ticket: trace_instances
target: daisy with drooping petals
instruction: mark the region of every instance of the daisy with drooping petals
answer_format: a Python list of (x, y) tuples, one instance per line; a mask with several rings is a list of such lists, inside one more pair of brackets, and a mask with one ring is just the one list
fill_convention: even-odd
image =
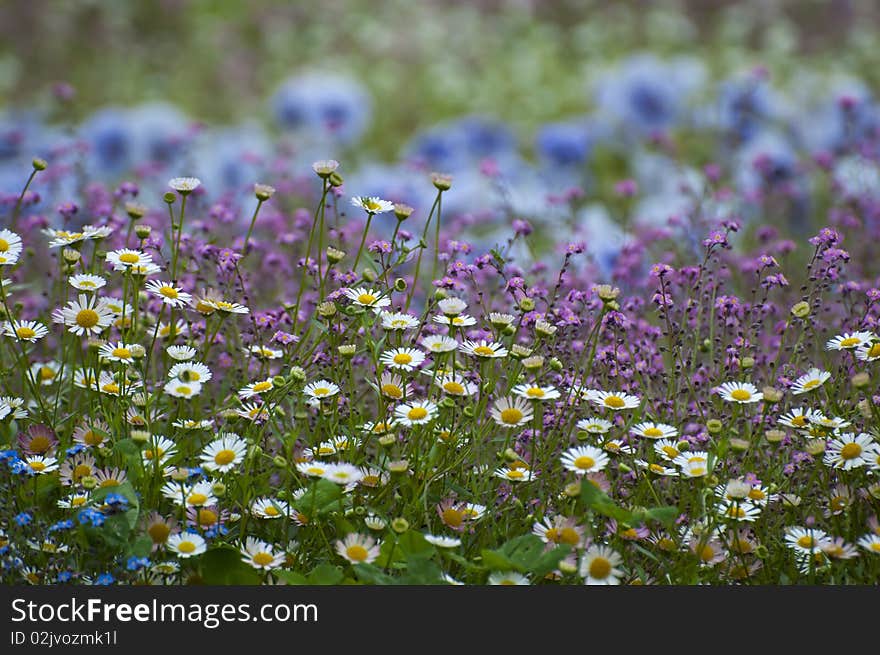
[(579, 475), (601, 471), (606, 467), (609, 461), (608, 455), (602, 450), (593, 446), (576, 446), (563, 452), (561, 459), (562, 464), (565, 469), (573, 472)]
[(323, 379), (309, 384), (304, 387), (303, 392), (305, 395), (314, 400), (323, 400), (334, 396), (338, 394), (340, 390), (337, 385), (329, 381)]
[(425, 359), (425, 355), (422, 351), (412, 348), (398, 348), (383, 352), (380, 358), (380, 363), (388, 367), (407, 371), (411, 371), (421, 365)]
[(173, 397), (185, 399), (193, 398), (201, 393), (202, 389), (202, 385), (197, 382), (183, 382), (177, 379), (172, 379), (165, 384), (163, 389), (165, 393)]
[(606, 434), (613, 426), (612, 422), (605, 419), (597, 418), (592, 419), (583, 419), (578, 421), (576, 425), (577, 429), (592, 434), (597, 435)]
[(508, 428), (514, 428), (525, 424), (532, 420), (534, 413), (530, 403), (517, 396), (510, 396), (495, 400), (489, 413), (497, 425)]
[(530, 468), (519, 466), (503, 466), (495, 469), (493, 475), (507, 481), (520, 483), (521, 482), (530, 482), (535, 476)]
[(106, 260), (113, 266), (115, 271), (123, 271), (131, 268), (135, 266), (146, 266), (152, 264), (152, 256), (139, 250), (124, 248), (107, 253)]
[(791, 388), (793, 395), (800, 395), (816, 389), (825, 383), (831, 376), (831, 372), (823, 371), (817, 368), (811, 368), (807, 373), (797, 378)]
[(121, 341), (116, 344), (109, 343), (102, 345), (99, 349), (99, 357), (103, 360), (130, 364), (134, 362), (134, 358), (131, 344), (126, 344)]
[(649, 439), (675, 439), (678, 435), (678, 430), (673, 426), (664, 423), (648, 422), (642, 422), (631, 428), (631, 432), (637, 436)]
[(8, 321), (3, 324), (3, 331), (4, 335), (20, 341), (25, 341), (34, 343), (48, 334), (48, 329), (42, 323), (35, 321)]
[(220, 298), (210, 298), (202, 302), (206, 303), (212, 309), (221, 313), (230, 314), (245, 315), (250, 313), (250, 309), (246, 306), (239, 303), (227, 301)]
[(799, 526), (786, 528), (785, 533), (785, 540), (786, 546), (799, 553), (810, 553), (821, 549), (829, 543), (828, 535), (824, 531), (814, 528), (807, 528)]
[(873, 534), (868, 534), (858, 539), (857, 544), (871, 553), (880, 555), (880, 536)]
[(412, 385), (404, 382), (403, 378), (397, 374), (385, 371), (380, 378), (378, 386), (371, 382), (369, 383), (384, 397), (395, 401), (401, 400), (406, 396), (412, 395), (413, 391)]
[(459, 343), (454, 339), (445, 335), (433, 335), (424, 337), (420, 342), (420, 346), (433, 353), (440, 353), (451, 352), (455, 350), (459, 347)]
[(352, 564), (358, 564), (362, 563), (367, 564), (374, 562), (379, 556), (380, 550), (375, 539), (369, 536), (361, 535), (357, 533), (350, 533), (343, 539), (336, 542), (335, 547), (338, 554)]
[(186, 195), (198, 188), (201, 184), (201, 179), (194, 177), (175, 177), (168, 181), (168, 186), (182, 195)]
[[(174, 345), (166, 346), (166, 351), (169, 356), (176, 361), (181, 362), (189, 361), (195, 357), (197, 353), (196, 349), (189, 346)], [(177, 372), (172, 375), (170, 371), (168, 376), (177, 377)]]
[(273, 546), (262, 540), (248, 536), (240, 549), (242, 556), (242, 561), (258, 570), (269, 570), (280, 567), (285, 562), (285, 555), (274, 550)]
[(526, 576), (514, 571), (501, 572), (497, 571), (490, 574), (487, 581), (487, 584), (493, 586), (530, 586), (531, 584)]
[(259, 518), (268, 519), (276, 519), (290, 515), (291, 509), (289, 505), (286, 501), (278, 499), (264, 497), (256, 499), (252, 503), (250, 509), (251, 514)]
[(90, 292), (94, 292), (102, 288), (106, 285), (107, 281), (104, 277), (92, 274), (79, 274), (68, 277), (69, 284), (74, 288), (81, 291)]
[(230, 471), (243, 461), (247, 450), (247, 444), (240, 436), (234, 433), (222, 433), (219, 437), (205, 446), (200, 457), (202, 467), (208, 470), (223, 473)]
[(146, 285), (146, 290), (153, 295), (161, 299), (163, 303), (171, 307), (178, 308), (190, 303), (192, 296), (170, 281), (164, 281), (150, 280)]
[(419, 321), (417, 317), (407, 313), (382, 311), (380, 314), (382, 328), (391, 331), (412, 329), (418, 327)]
[(856, 349), (865, 345), (869, 344), (878, 338), (873, 332), (867, 331), (857, 331), (850, 333), (845, 333), (828, 340), (825, 346), (826, 350), (849, 350)]
[(462, 314), (463, 315), (449, 317), (441, 315), (436, 315), (433, 317), (433, 321), (439, 324), (462, 328), (472, 326), (476, 324), (476, 319), (470, 315)]
[(424, 534), (423, 536), (428, 543), (440, 548), (454, 548), (461, 545), (461, 539), (453, 537), (433, 535), (431, 534)]
[(274, 383), (272, 378), (267, 378), (267, 379), (247, 385), (238, 391), (239, 398), (245, 399), (249, 399), (255, 396), (267, 393), (274, 389)]
[(103, 300), (96, 297), (80, 294), (76, 300), (69, 301), (65, 307), (59, 310), (55, 310), (52, 315), (53, 321), (68, 326), (68, 331), (78, 336), (94, 334), (99, 334), (112, 323), (113, 315)]
[(427, 424), (436, 417), (438, 411), (438, 407), (435, 403), (425, 400), (423, 401), (412, 401), (398, 405), (395, 409), (395, 416), (397, 421), (405, 426), (410, 427), (417, 425)]
[(676, 477), (679, 475), (678, 470), (655, 463), (650, 463), (645, 460), (637, 459), (633, 462), (638, 466), (645, 469), (651, 473), (662, 476), (671, 477)]
[(856, 356), (859, 360), (872, 362), (875, 361), (880, 360), (880, 341), (876, 341), (862, 346), (856, 349)]
[(717, 509), (718, 515), (724, 519), (739, 522), (753, 522), (760, 516), (762, 508), (744, 500), (728, 500), (721, 503)]
[(468, 355), (481, 358), (502, 358), (508, 356), (508, 350), (500, 342), (491, 342), (484, 340), (477, 341), (465, 340), (460, 346), (462, 352)]
[(858, 434), (850, 433), (839, 434), (828, 443), (823, 457), (823, 463), (827, 466), (838, 469), (848, 470), (860, 467), (867, 463), (866, 456), (876, 444), (869, 434), (863, 433)]
[(731, 382), (724, 383), (718, 387), (717, 392), (726, 402), (733, 402), (741, 404), (747, 404), (759, 402), (763, 400), (763, 393), (759, 391), (753, 384), (746, 382)]
[(344, 294), (355, 304), (360, 306), (378, 309), (389, 306), (391, 302), (390, 298), (376, 290), (363, 287), (357, 288), (348, 288), (344, 289)]
[(455, 396), (469, 396), (475, 394), (478, 390), (478, 385), (463, 378), (455, 376), (451, 375), (442, 375), (435, 378), (434, 383), (448, 395)]
[(614, 411), (618, 411), (637, 408), (640, 404), (640, 400), (637, 396), (618, 391), (608, 392), (600, 390), (592, 390), (588, 392), (588, 397), (591, 402), (600, 407)]
[(554, 400), (560, 397), (559, 391), (554, 386), (544, 386), (528, 384), (522, 384), (515, 386), (511, 391), (516, 395), (529, 400), (544, 401)]
[(187, 558), (200, 555), (206, 551), (207, 545), (203, 537), (195, 533), (189, 532), (181, 532), (181, 533), (169, 535), (165, 543), (168, 550), (173, 553), (182, 558)]
[(356, 196), (351, 198), (351, 204), (365, 211), (370, 214), (381, 214), (394, 210), (394, 204), (391, 202), (378, 197)]
[(584, 579), (584, 583), (588, 585), (617, 585), (624, 572), (618, 567), (622, 560), (619, 554), (604, 545), (592, 545), (583, 555), (580, 561), (579, 572)]

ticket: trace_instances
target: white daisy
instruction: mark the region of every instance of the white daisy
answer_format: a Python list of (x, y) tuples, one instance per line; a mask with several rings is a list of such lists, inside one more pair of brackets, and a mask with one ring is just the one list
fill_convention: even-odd
[(238, 394), (241, 399), (249, 399), (256, 396), (270, 392), (274, 389), (274, 383), (272, 378), (267, 378), (267, 379), (246, 385), (246, 386), (239, 390)]
[(303, 390), (304, 394), (314, 400), (321, 400), (332, 397), (338, 394), (340, 389), (337, 385), (332, 382), (322, 379), (305, 386)]
[(525, 399), (539, 401), (546, 401), (558, 399), (560, 395), (559, 391), (554, 386), (543, 386), (535, 384), (521, 384), (516, 386), (512, 389), (512, 393)]
[[(189, 346), (171, 345), (165, 348), (167, 353), (172, 359), (181, 362), (189, 361), (197, 355), (197, 350)], [(172, 377), (177, 377), (176, 372)]]
[(383, 295), (380, 291), (363, 287), (349, 288), (344, 289), (344, 294), (355, 304), (360, 306), (373, 308), (375, 309), (389, 306), (392, 302), (387, 295)]
[(4, 335), (20, 341), (26, 341), (34, 343), (48, 334), (48, 329), (42, 323), (34, 321), (8, 321), (3, 324), (3, 331)]
[(408, 371), (418, 368), (425, 361), (425, 355), (422, 351), (412, 348), (398, 348), (383, 352), (380, 358), (380, 363), (388, 367)]
[(608, 455), (602, 450), (592, 446), (586, 445), (572, 447), (562, 453), (561, 461), (564, 468), (579, 475), (601, 471), (606, 467), (609, 461)]
[(427, 424), (435, 418), (438, 411), (438, 407), (435, 403), (426, 400), (422, 401), (415, 400), (398, 405), (395, 409), (395, 414), (396, 420), (407, 427), (411, 427), (417, 425)]
[(535, 476), (529, 468), (520, 466), (512, 467), (503, 466), (495, 469), (493, 473), (494, 476), (512, 482), (530, 482)]
[(423, 534), (424, 538), (429, 543), (440, 548), (454, 548), (460, 546), (462, 542), (459, 538), (445, 536), (441, 536), (429, 534)]
[(583, 419), (578, 421), (576, 425), (577, 429), (592, 434), (606, 434), (613, 426), (612, 422), (605, 419), (597, 418), (591, 419)]
[(501, 358), (508, 356), (508, 351), (501, 343), (482, 340), (478, 342), (467, 340), (461, 344), (461, 351), (468, 355), (483, 358)]
[(459, 344), (456, 340), (448, 336), (442, 335), (432, 335), (424, 337), (420, 342), (420, 345), (427, 350), (434, 353), (442, 353), (454, 351), (458, 348)]
[(172, 189), (183, 195), (189, 194), (201, 185), (200, 179), (193, 177), (175, 177), (168, 181), (168, 186)]
[(589, 400), (598, 406), (615, 411), (620, 411), (626, 409), (633, 409), (639, 406), (640, 400), (637, 396), (625, 393), (621, 391), (608, 392), (600, 390), (593, 390), (587, 393)]
[(826, 447), (822, 462), (829, 467), (846, 470), (860, 467), (868, 463), (866, 459), (866, 453), (871, 451), (875, 444), (870, 435), (865, 433), (856, 434), (852, 433), (844, 433), (830, 440)]
[(497, 586), (528, 586), (531, 584), (526, 576), (514, 571), (509, 571), (505, 572), (494, 572), (489, 575), (487, 582), (488, 585)]
[(467, 396), (475, 394), (478, 390), (478, 385), (463, 378), (450, 375), (442, 375), (435, 378), (434, 383), (448, 395), (457, 396)]
[(634, 426), (631, 430), (632, 434), (641, 437), (649, 439), (675, 439), (678, 435), (678, 430), (673, 426), (664, 423), (648, 422), (643, 422)]
[(746, 382), (738, 382), (732, 381), (724, 383), (718, 387), (717, 392), (725, 401), (743, 404), (747, 404), (759, 402), (763, 399), (763, 393), (759, 392), (753, 384)]
[(580, 575), (584, 578), (584, 583), (588, 585), (617, 585), (623, 574), (622, 570), (618, 568), (622, 560), (619, 554), (604, 545), (594, 545), (587, 549), (581, 558), (579, 566)]
[(494, 401), (490, 413), (491, 416), (496, 423), (502, 427), (513, 428), (521, 426), (532, 420), (534, 413), (530, 403), (517, 396), (508, 396)]
[(197, 382), (183, 382), (177, 379), (171, 379), (164, 386), (165, 393), (173, 397), (188, 399), (196, 396), (200, 394), (202, 390), (202, 385)]
[(284, 553), (276, 552), (272, 546), (266, 542), (256, 538), (248, 536), (240, 549), (242, 556), (242, 561), (258, 570), (269, 570), (280, 567), (284, 563), (285, 559)]
[(831, 376), (831, 372), (823, 371), (817, 368), (811, 368), (807, 373), (797, 378), (791, 388), (793, 395), (800, 395), (816, 389), (826, 382)]
[(77, 300), (69, 301), (65, 307), (59, 310), (55, 310), (52, 315), (53, 321), (68, 326), (68, 331), (79, 336), (100, 333), (112, 323), (113, 315), (106, 305), (104, 301), (93, 296), (88, 296), (80, 294)]
[(172, 307), (177, 308), (190, 303), (192, 298), (191, 294), (187, 293), (170, 281), (166, 282), (162, 281), (152, 280), (146, 283), (146, 291), (161, 299), (163, 303)]
[(230, 471), (243, 461), (247, 451), (247, 443), (238, 435), (234, 433), (222, 433), (219, 437), (205, 446), (200, 457), (202, 467), (208, 470), (223, 473)]
[(869, 344), (878, 338), (873, 332), (867, 331), (857, 331), (850, 333), (849, 332), (836, 336), (826, 342), (826, 350), (846, 350), (855, 349)]
[(121, 271), (128, 269), (135, 266), (145, 266), (153, 263), (152, 256), (139, 250), (124, 248), (107, 253), (106, 260), (113, 266), (114, 270)]
[(360, 208), (370, 214), (381, 214), (394, 210), (394, 204), (391, 202), (378, 197), (356, 196), (351, 199), (351, 204), (356, 207)]
[(263, 497), (257, 499), (252, 502), (250, 509), (251, 514), (259, 518), (268, 519), (275, 519), (290, 515), (291, 509), (288, 503), (283, 500)]
[(68, 282), (75, 289), (87, 292), (93, 292), (104, 287), (108, 281), (105, 278), (98, 275), (90, 274), (79, 274), (69, 277)]
[(207, 545), (203, 537), (195, 533), (189, 532), (182, 532), (177, 534), (173, 534), (168, 537), (166, 544), (166, 548), (171, 552), (182, 558), (187, 558), (200, 555), (206, 551)]
[(336, 541), (335, 546), (336, 552), (342, 557), (353, 564), (358, 564), (362, 563), (367, 564), (374, 562), (380, 556), (380, 549), (375, 539), (369, 536), (361, 535), (357, 533), (350, 533), (344, 539)]
[(380, 313), (381, 324), (383, 329), (391, 331), (412, 329), (418, 327), (419, 321), (417, 317), (406, 313), (384, 311)]
[(2, 229), (0, 232), (0, 266), (12, 266), (17, 262), (23, 249), (22, 241), (19, 235), (7, 229)]

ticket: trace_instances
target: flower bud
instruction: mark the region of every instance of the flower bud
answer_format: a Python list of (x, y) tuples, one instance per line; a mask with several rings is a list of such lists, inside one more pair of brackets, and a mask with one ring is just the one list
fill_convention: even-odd
[(741, 359), (740, 365), (742, 369), (750, 369), (754, 367), (755, 363), (755, 359), (750, 356), (746, 356)]
[(710, 434), (716, 434), (720, 433), (723, 428), (723, 425), (721, 421), (717, 419), (711, 419), (706, 422), (706, 427)]
[(135, 227), (135, 234), (139, 239), (144, 240), (150, 237), (152, 229), (150, 225), (140, 225), (140, 224)]
[(790, 311), (792, 315), (798, 318), (806, 318), (811, 313), (811, 309), (810, 304), (804, 301), (801, 301), (792, 306)]
[(394, 212), (395, 216), (399, 221), (403, 221), (407, 219), (413, 213), (414, 209), (408, 205), (402, 204), (394, 204)]
[(361, 273), (361, 277), (368, 282), (374, 282), (376, 279), (376, 273), (372, 269), (368, 268), (364, 268)]
[(862, 371), (852, 376), (851, 381), (852, 385), (857, 388), (864, 388), (870, 384), (870, 376), (868, 372)]
[(177, 195), (172, 192), (166, 192), (163, 196), (163, 201), (170, 205), (174, 203)]
[(32, 161), (33, 168), (37, 171), (42, 171), (46, 169), (48, 165), (46, 161), (41, 158), (35, 157)]
[(762, 390), (763, 397), (763, 401), (770, 404), (779, 402), (783, 398), (783, 393), (782, 391), (770, 386), (765, 386)]
[(328, 262), (332, 265), (337, 264), (345, 258), (346, 254), (345, 252), (331, 246), (326, 248), (326, 255)]
[(288, 465), (287, 459), (280, 455), (273, 456), (273, 464), (276, 468), (285, 469)]
[(256, 198), (261, 202), (269, 200), (274, 194), (276, 190), (275, 188), (269, 185), (256, 183), (254, 186), (254, 193)]
[(765, 432), (765, 436), (768, 442), (773, 443), (778, 443), (782, 441), (786, 436), (784, 431), (775, 429), (772, 429)]
[(354, 344), (344, 344), (337, 347), (337, 349), (340, 355), (347, 358), (352, 358), (355, 354), (358, 347)]
[(392, 530), (399, 534), (406, 532), (409, 528), (409, 522), (405, 518), (401, 517), (397, 517), (392, 520), (391, 524)]
[(395, 292), (402, 293), (406, 291), (408, 287), (407, 281), (403, 278), (396, 278), (393, 285)]
[(449, 190), (451, 188), (452, 178), (450, 175), (446, 175), (435, 172), (431, 174), (431, 179), (433, 184), (438, 190), (443, 191)]
[(81, 257), (80, 252), (71, 248), (64, 248), (62, 251), (62, 255), (65, 261), (66, 262), (72, 265), (79, 261)]
[(125, 204), (125, 210), (130, 219), (134, 221), (141, 219), (145, 215), (147, 210), (144, 206), (137, 203), (129, 202)]
[(535, 303), (533, 299), (526, 296), (523, 296), (519, 301), (518, 305), (520, 310), (527, 312), (533, 311), (535, 308)]
[(84, 489), (90, 490), (96, 488), (98, 484), (98, 480), (93, 476), (85, 476), (80, 479), (80, 483)]
[(329, 318), (336, 314), (337, 310), (336, 304), (332, 301), (326, 301), (321, 303), (317, 306), (316, 310), (319, 316), (323, 318)]
[(292, 366), (289, 373), (291, 379), (297, 382), (304, 382), (306, 379), (306, 374), (303, 368), (299, 366)]
[(329, 182), (331, 186), (336, 187), (342, 186), (344, 180), (342, 176), (338, 173), (334, 171), (334, 172), (330, 174), (329, 178)]

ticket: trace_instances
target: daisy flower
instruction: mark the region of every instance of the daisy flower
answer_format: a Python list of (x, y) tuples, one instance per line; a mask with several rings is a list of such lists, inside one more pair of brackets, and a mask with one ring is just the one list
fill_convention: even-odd
[(248, 307), (236, 302), (232, 302), (217, 298), (211, 298), (203, 301), (209, 307), (214, 310), (222, 313), (244, 315), (251, 313)]
[(246, 352), (249, 350), (250, 353), (259, 358), (267, 360), (273, 360), (281, 358), (284, 354), (284, 351), (279, 349), (273, 349), (265, 346), (257, 345), (252, 345)]
[(351, 198), (351, 204), (365, 211), (370, 214), (380, 214), (389, 212), (394, 210), (394, 204), (391, 202), (378, 197), (356, 196)]
[(495, 469), (493, 473), (494, 476), (512, 482), (530, 482), (535, 476), (529, 468), (517, 467), (511, 467), (503, 466)]
[(186, 195), (198, 188), (201, 184), (200, 179), (195, 177), (175, 177), (168, 181), (168, 186), (182, 195)]
[(208, 367), (204, 364), (199, 362), (180, 362), (172, 366), (168, 373), (168, 377), (186, 383), (197, 383), (201, 384), (212, 380), (212, 373)]
[(236, 415), (251, 421), (264, 421), (268, 420), (270, 416), (270, 412), (265, 406), (255, 403), (242, 403), (242, 407), (235, 410)]
[(822, 549), (824, 554), (833, 559), (843, 560), (852, 559), (860, 555), (854, 545), (847, 543), (842, 537), (830, 537), (827, 544)]
[(637, 396), (618, 391), (609, 392), (598, 390), (593, 390), (588, 393), (589, 400), (598, 406), (614, 411), (618, 411), (626, 409), (633, 409), (639, 406), (640, 400)]
[(816, 389), (827, 381), (831, 376), (831, 372), (823, 371), (817, 368), (811, 368), (807, 373), (797, 378), (791, 388), (793, 395), (800, 395)]
[[(179, 362), (183, 362), (191, 360), (196, 356), (197, 352), (195, 349), (189, 346), (171, 345), (166, 348), (167, 354), (173, 359)], [(169, 377), (178, 377), (178, 373), (169, 373)], [(171, 371), (175, 371), (173, 367)]]
[(823, 459), (825, 465), (834, 468), (848, 470), (866, 465), (865, 453), (873, 448), (874, 442), (871, 436), (865, 433), (856, 434), (852, 433), (844, 433), (833, 439), (827, 444)]
[(0, 266), (4, 265), (9, 266), (14, 265), (18, 260), (23, 249), (22, 241), (19, 235), (7, 229), (2, 229), (0, 232)]
[(408, 427), (415, 425), (427, 424), (435, 418), (439, 407), (435, 403), (425, 400), (423, 401), (413, 401), (399, 405), (395, 409), (395, 416), (397, 421)]
[(322, 379), (305, 386), (303, 390), (304, 394), (314, 400), (321, 400), (332, 397), (338, 394), (340, 390), (337, 385), (327, 380)]
[(823, 531), (818, 529), (796, 526), (786, 528), (785, 541), (786, 546), (793, 550), (798, 554), (808, 554), (817, 550), (821, 550), (828, 545), (829, 541), (828, 535)]
[(290, 515), (291, 509), (289, 505), (286, 501), (274, 498), (262, 497), (253, 501), (250, 508), (250, 513), (258, 518), (267, 519), (275, 519)]
[(315, 173), (322, 177), (329, 177), (339, 166), (339, 162), (335, 160), (330, 159), (328, 160), (317, 160), (312, 164), (312, 168)]
[(450, 375), (443, 375), (435, 378), (434, 383), (448, 395), (457, 396), (469, 396), (475, 394), (478, 390), (478, 385), (463, 378)]
[(552, 518), (545, 517), (542, 522), (537, 522), (533, 524), (532, 533), (540, 538), (544, 543), (562, 544), (566, 544), (573, 547), (577, 547), (581, 545), (584, 539), (585, 531), (583, 527), (578, 525), (576, 520), (569, 517), (557, 516)]
[(391, 302), (390, 298), (383, 295), (380, 291), (363, 287), (353, 288), (348, 288), (344, 289), (344, 294), (355, 304), (360, 306), (373, 308), (375, 309), (389, 306)]
[(298, 472), (309, 477), (323, 477), (327, 471), (329, 465), (327, 464), (311, 461), (304, 462), (299, 462), (295, 465)]
[(255, 396), (267, 393), (274, 389), (274, 384), (272, 378), (267, 378), (267, 379), (247, 385), (238, 392), (239, 397), (243, 399), (249, 399)]
[(187, 558), (200, 555), (206, 551), (207, 545), (203, 537), (195, 533), (188, 532), (169, 535), (166, 542), (167, 549), (171, 552), (182, 558)]
[(461, 540), (454, 537), (431, 535), (433, 534), (424, 534), (423, 536), (428, 543), (440, 548), (455, 548), (461, 545)]
[(859, 360), (872, 362), (875, 361), (880, 360), (880, 341), (877, 341), (871, 344), (866, 344), (860, 347), (856, 351), (856, 356)]
[(508, 351), (501, 343), (482, 340), (478, 342), (467, 340), (460, 345), (462, 353), (473, 356), (483, 358), (501, 358), (508, 356)]
[(603, 470), (607, 465), (609, 461), (608, 455), (602, 450), (593, 446), (577, 446), (564, 451), (561, 457), (561, 461), (564, 468), (577, 474), (582, 475)]
[(459, 343), (454, 339), (448, 336), (442, 335), (432, 335), (424, 337), (420, 342), (420, 345), (427, 350), (433, 353), (440, 353), (451, 352), (455, 350), (459, 347)]
[(513, 428), (523, 425), (531, 421), (534, 415), (531, 404), (519, 397), (509, 396), (494, 401), (490, 413), (491, 416), (496, 423), (502, 427)]
[(59, 467), (57, 459), (55, 457), (40, 455), (33, 455), (22, 458), (32, 474), (38, 475), (47, 474), (56, 471)]
[(68, 279), (69, 284), (75, 289), (87, 292), (93, 292), (104, 287), (107, 282), (105, 278), (101, 276), (92, 274), (78, 274), (70, 277)]
[(171, 440), (161, 435), (153, 435), (143, 451), (142, 452), (142, 457), (145, 464), (156, 462), (163, 464), (176, 454), (176, 446)]
[(642, 422), (631, 428), (631, 432), (637, 436), (650, 439), (675, 439), (678, 435), (678, 430), (673, 426), (664, 423), (646, 422)]
[(360, 470), (357, 466), (343, 462), (327, 465), (322, 476), (325, 479), (335, 483), (344, 485), (355, 484), (360, 481), (362, 474)]
[(413, 394), (413, 388), (411, 384), (405, 383), (403, 379), (400, 375), (387, 371), (382, 373), (378, 385), (368, 380), (370, 385), (380, 393), (384, 397), (396, 401), (401, 400), (406, 396)]
[(425, 359), (425, 355), (422, 351), (412, 348), (398, 348), (383, 352), (380, 358), (380, 363), (388, 367), (407, 371), (411, 371), (421, 365)]
[(264, 541), (248, 536), (240, 549), (242, 556), (242, 561), (258, 570), (269, 570), (280, 567), (285, 562), (285, 555), (275, 551), (271, 545)]
[(638, 466), (647, 470), (651, 473), (662, 476), (671, 477), (677, 477), (679, 473), (676, 469), (664, 466), (654, 463), (650, 463), (645, 460), (637, 459), (633, 462)]
[(880, 536), (873, 534), (868, 534), (858, 539), (857, 544), (869, 552), (876, 554), (880, 554)]
[(736, 382), (732, 381), (724, 383), (718, 387), (717, 392), (725, 401), (743, 404), (747, 404), (759, 402), (763, 399), (763, 393), (759, 392), (753, 384), (746, 382)]
[(672, 439), (662, 439), (653, 443), (653, 448), (656, 453), (666, 460), (673, 461), (683, 453), (679, 448), (679, 443)]
[(583, 419), (578, 421), (576, 425), (577, 429), (592, 434), (597, 435), (606, 434), (613, 426), (612, 422), (605, 419), (597, 418), (591, 419)]
[(517, 572), (511, 571), (505, 572), (494, 572), (489, 575), (487, 582), (488, 585), (497, 586), (528, 586), (531, 584), (526, 576)]
[(468, 306), (467, 302), (460, 298), (454, 297), (448, 297), (440, 300), (437, 304), (440, 310), (446, 317), (450, 317), (460, 315)]
[(512, 393), (525, 399), (540, 401), (546, 401), (558, 399), (560, 395), (559, 391), (554, 386), (545, 386), (525, 384), (521, 384), (516, 386), (512, 389)]
[(159, 338), (166, 339), (187, 335), (188, 328), (185, 322), (181, 319), (177, 319), (173, 326), (169, 323), (159, 323), (157, 334)]
[(618, 568), (622, 560), (619, 554), (604, 545), (592, 545), (583, 555), (580, 561), (579, 572), (584, 579), (584, 583), (588, 585), (617, 585), (623, 574), (622, 570)]
[(3, 324), (3, 329), (4, 335), (20, 341), (26, 341), (34, 343), (48, 334), (48, 329), (42, 323), (34, 321), (8, 321)]
[(814, 412), (808, 408), (795, 407), (791, 409), (786, 413), (780, 416), (778, 422), (785, 426), (797, 429), (803, 429), (808, 427), (810, 419)]
[(104, 360), (109, 361), (120, 362), (129, 364), (135, 361), (132, 352), (133, 345), (121, 342), (115, 344), (109, 343), (102, 345), (99, 349), (99, 357)]
[(419, 323), (418, 318), (406, 313), (384, 311), (380, 313), (381, 325), (383, 329), (390, 331), (412, 329), (418, 327)]
[(146, 290), (153, 295), (161, 299), (163, 303), (172, 307), (177, 308), (190, 303), (192, 296), (170, 281), (164, 281), (150, 280), (146, 285)]
[(721, 503), (717, 509), (718, 515), (725, 519), (740, 522), (753, 522), (761, 515), (761, 508), (747, 501), (729, 500)]
[(234, 433), (222, 433), (219, 437), (205, 446), (200, 457), (202, 467), (210, 471), (225, 473), (234, 468), (243, 461), (247, 450), (247, 444), (240, 436)]
[(369, 536), (363, 535), (356, 533), (350, 533), (344, 539), (336, 541), (335, 546), (336, 552), (342, 557), (353, 564), (363, 563), (368, 564), (373, 562), (379, 557), (380, 549), (375, 539)]
[(704, 451), (693, 451), (682, 454), (673, 461), (681, 469), (681, 473), (686, 477), (703, 477), (709, 473), (708, 466), (708, 453)]
[(30, 366), (31, 374), (36, 383), (42, 386), (48, 386), (53, 384), (56, 380), (62, 366), (57, 362), (52, 360), (43, 362), (35, 362)]
[(172, 379), (165, 384), (163, 389), (165, 393), (173, 397), (185, 399), (193, 398), (201, 393), (202, 389), (202, 385), (197, 382), (183, 382), (177, 379)]
[[(11, 414), (13, 418), (20, 419), (27, 418), (28, 412), (24, 405), (24, 399), (13, 396), (0, 396), (0, 418), (7, 415)], [(9, 411), (4, 412), (2, 408), (4, 408)]]
[(106, 259), (113, 267), (117, 271), (122, 271), (137, 266), (146, 266), (152, 264), (152, 256), (139, 250), (125, 248), (116, 250), (107, 253)]
[(435, 315), (432, 320), (436, 323), (444, 325), (449, 325), (455, 327), (469, 327), (475, 325), (477, 321), (475, 318), (469, 315), (461, 314), (463, 315), (449, 317), (441, 315)]
[(869, 331), (858, 331), (850, 333), (845, 333), (828, 340), (825, 346), (826, 350), (845, 350), (856, 349), (865, 345), (869, 344), (877, 339), (876, 335)]
[(93, 296), (87, 296), (81, 293), (76, 300), (69, 301), (65, 307), (59, 310), (55, 310), (52, 315), (53, 321), (68, 326), (68, 331), (78, 336), (84, 335), (99, 334), (111, 324), (113, 319), (113, 314), (106, 305), (104, 301)]

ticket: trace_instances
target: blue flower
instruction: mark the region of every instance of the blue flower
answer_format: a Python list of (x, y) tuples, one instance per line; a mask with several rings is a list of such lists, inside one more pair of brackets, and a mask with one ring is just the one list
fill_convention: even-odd
[(89, 147), (89, 164), (95, 173), (106, 175), (117, 175), (130, 167), (134, 153), (134, 139), (133, 126), (128, 112), (115, 108), (107, 108), (94, 113), (82, 126), (81, 133)]
[(26, 512), (22, 512), (15, 516), (14, 519), (15, 523), (20, 526), (25, 526), (30, 524), (33, 519), (32, 515)]
[(148, 565), (149, 565), (149, 558), (133, 556), (128, 559), (126, 565), (126, 569), (130, 571), (136, 571)]
[(84, 525), (91, 525), (94, 527), (99, 527), (103, 525), (105, 521), (105, 516), (99, 511), (93, 508), (86, 508), (78, 513), (77, 517), (80, 523)]
[(51, 533), (57, 531), (70, 529), (74, 527), (73, 521), (69, 519), (63, 520), (52, 525), (47, 529)]
[(113, 509), (118, 511), (126, 509), (129, 503), (128, 499), (123, 495), (116, 493), (108, 493), (105, 497), (104, 502)]
[(113, 575), (109, 573), (104, 573), (98, 576), (95, 581), (95, 585), (110, 585), (114, 583), (115, 579)]
[(65, 451), (67, 456), (71, 457), (81, 452), (87, 448), (83, 444), (77, 443), (69, 448)]
[(62, 571), (57, 574), (56, 581), (59, 583), (65, 583), (70, 581), (73, 577), (72, 572), (68, 571)]
[(552, 166), (559, 166), (563, 167), (581, 165), (587, 161), (595, 142), (595, 138), (591, 131), (590, 125), (583, 121), (572, 121), (546, 124), (537, 133), (535, 144), (536, 153), (541, 160)]

